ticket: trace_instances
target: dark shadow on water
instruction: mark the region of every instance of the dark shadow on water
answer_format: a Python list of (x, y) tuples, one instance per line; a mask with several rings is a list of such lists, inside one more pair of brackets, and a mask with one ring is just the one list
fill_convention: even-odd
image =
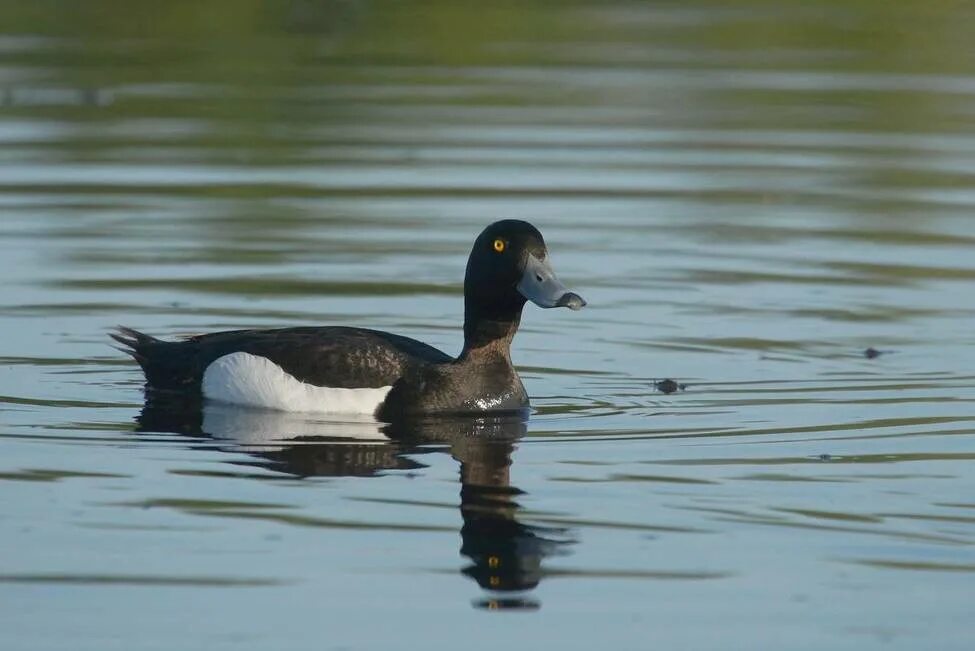
[(388, 470), (408, 470), (426, 467), (414, 457), (446, 450), (460, 465), (461, 553), (471, 561), (461, 572), (491, 593), (473, 603), (476, 608), (536, 610), (541, 605), (527, 594), (539, 584), (543, 575), (542, 562), (548, 556), (567, 552), (572, 542), (565, 529), (524, 524), (517, 519), (521, 507), (515, 499), (524, 493), (509, 482), (514, 447), (527, 431), (526, 415), (520, 413), (496, 416), (427, 418), (393, 424), (379, 424), (369, 420), (317, 420), (312, 416), (249, 409), (223, 405), (148, 400), (138, 418), (138, 432), (169, 432), (228, 441), (227, 451), (248, 453), (254, 460), (246, 463), (299, 477), (336, 476), (372, 477)]

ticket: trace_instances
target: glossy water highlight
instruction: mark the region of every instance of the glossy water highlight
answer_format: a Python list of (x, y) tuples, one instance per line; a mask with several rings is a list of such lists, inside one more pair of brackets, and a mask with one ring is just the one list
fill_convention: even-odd
[[(975, 269), (972, 9), (949, 2), (546, 3), (364, 2), (75, 3), (55, 1), (0, 6), (0, 485), (5, 494), (0, 509), (0, 646), (17, 649), (294, 648), (616, 647), (855, 649), (969, 648), (975, 539), (975, 309), (970, 298)], [(455, 354), (462, 347), (462, 273), (473, 236), (499, 218), (526, 218), (544, 232), (561, 279), (590, 302), (580, 313), (526, 311), (512, 353), (535, 407), (530, 419), (426, 422), (392, 431), (360, 419), (329, 420), (236, 409), (144, 405), (138, 369), (106, 345), (108, 330), (122, 322), (164, 337), (246, 327), (350, 325), (396, 331)]]

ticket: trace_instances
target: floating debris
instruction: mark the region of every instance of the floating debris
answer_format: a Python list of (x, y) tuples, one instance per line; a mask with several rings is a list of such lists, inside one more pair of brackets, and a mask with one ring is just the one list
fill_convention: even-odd
[(654, 382), (654, 387), (659, 391), (666, 394), (670, 394), (679, 391), (684, 391), (687, 387), (687, 385), (668, 378), (666, 379)]
[(888, 351), (882, 351), (872, 347), (870, 347), (863, 351), (864, 357), (868, 359), (874, 359), (886, 353)]

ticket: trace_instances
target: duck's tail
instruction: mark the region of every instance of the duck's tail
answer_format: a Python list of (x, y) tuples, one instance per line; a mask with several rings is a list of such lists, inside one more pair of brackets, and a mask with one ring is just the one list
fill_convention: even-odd
[(114, 347), (132, 357), (140, 366), (145, 376), (147, 391), (175, 391), (180, 392), (198, 388), (202, 373), (195, 345), (189, 341), (168, 342), (124, 326), (118, 326), (109, 335), (118, 345)]
[(145, 369), (149, 359), (149, 347), (163, 343), (161, 340), (133, 329), (121, 325), (116, 327), (114, 332), (110, 332), (108, 335), (120, 345), (113, 347), (131, 356)]

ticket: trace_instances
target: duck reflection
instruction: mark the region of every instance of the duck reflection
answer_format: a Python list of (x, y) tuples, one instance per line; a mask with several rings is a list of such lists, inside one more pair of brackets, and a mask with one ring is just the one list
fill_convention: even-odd
[[(553, 536), (564, 536), (565, 531), (522, 524), (515, 518), (521, 506), (514, 499), (523, 492), (510, 484), (511, 454), (515, 445), (509, 440), (466, 439), (455, 440), (450, 452), (461, 464), (461, 512), (463, 520), (461, 553), (473, 562), (462, 572), (477, 581), (483, 588), (494, 591), (526, 591), (536, 587), (542, 576), (542, 559), (559, 551), (568, 542)], [(485, 602), (487, 606), (498, 607), (502, 602)]]
[(445, 446), (460, 466), (461, 553), (471, 561), (461, 572), (493, 594), (475, 602), (474, 607), (534, 609), (539, 604), (526, 594), (538, 585), (543, 575), (542, 562), (545, 557), (566, 551), (571, 541), (564, 530), (525, 524), (517, 520), (521, 507), (515, 499), (524, 492), (511, 485), (510, 470), (516, 442), (526, 434), (527, 425), (524, 414), (461, 418), (429, 418), (392, 424), (381, 424), (371, 420), (320, 420), (310, 416), (224, 406), (153, 401), (148, 401), (137, 420), (139, 432), (172, 432), (227, 441), (234, 451), (246, 451), (254, 458), (253, 464), (300, 477), (321, 476), (374, 476), (386, 470), (406, 470), (426, 467), (414, 457), (440, 451), (437, 446)]

